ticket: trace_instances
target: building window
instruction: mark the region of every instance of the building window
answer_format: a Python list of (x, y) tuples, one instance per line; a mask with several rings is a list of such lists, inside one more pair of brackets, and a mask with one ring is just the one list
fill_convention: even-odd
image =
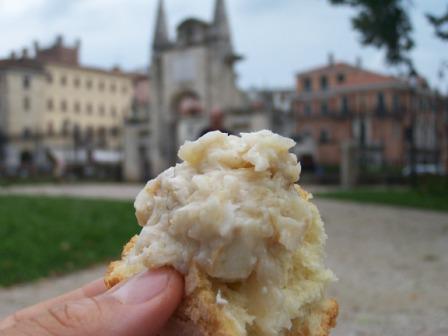
[(304, 104), (304, 115), (306, 116), (310, 116), (312, 114), (312, 110), (311, 103), (308, 102)]
[(93, 110), (92, 108), (92, 104), (88, 103), (86, 106), (86, 110), (88, 115), (91, 115)]
[(73, 137), (76, 144), (80, 144), (79, 143), (81, 139), (81, 129), (79, 125), (80, 124), (74, 124), (73, 127)]
[(116, 117), (117, 115), (117, 109), (114, 107), (112, 107), (111, 110), (111, 115), (112, 117)]
[(22, 132), (22, 137), (25, 139), (29, 139), (31, 136), (31, 130), (28, 128), (24, 128)]
[(31, 79), (29, 75), (24, 75), (23, 78), (23, 88), (25, 89), (29, 89), (31, 86)]
[(395, 113), (399, 112), (400, 108), (400, 96), (398, 94), (394, 94), (393, 97), (393, 108)]
[(328, 103), (326, 102), (322, 102), (321, 105), (321, 115), (328, 115)]
[(24, 111), (29, 111), (31, 107), (30, 97), (29, 99), (29, 97), (25, 97), (23, 100), (23, 107)]
[(47, 107), (48, 111), (53, 111), (54, 107), (54, 103), (52, 99), (48, 99), (47, 102)]
[(341, 100), (341, 114), (345, 115), (349, 113), (349, 109), (348, 98), (347, 96), (343, 96)]
[(423, 97), (419, 97), (421, 98), (417, 98), (419, 109), (422, 110), (424, 109), (424, 106)]
[(420, 109), (423, 113), (423, 111), (428, 111), (429, 109), (430, 104), (429, 103), (429, 99), (426, 97), (420, 97)]
[(54, 133), (53, 123), (50, 121), (49, 123), (48, 121), (47, 127), (47, 131), (48, 135), (53, 135)]
[(126, 85), (123, 85), (122, 88), (122, 92), (123, 94), (127, 94), (128, 93), (128, 89)]
[(67, 102), (64, 100), (62, 100), (61, 103), (60, 108), (62, 112), (66, 112), (67, 110)]
[(90, 79), (89, 78), (86, 82), (86, 87), (87, 89), (91, 89), (93, 84), (92, 85), (92, 80)]
[(320, 86), (321, 90), (327, 90), (328, 88), (328, 80), (326, 76), (321, 76), (320, 79)]
[(100, 81), (98, 85), (99, 91), (104, 91), (105, 85), (104, 81)]
[(358, 108), (361, 112), (365, 113), (367, 106), (366, 101), (367, 103), (367, 99), (366, 95), (362, 94), (361, 94), (357, 96), (357, 110)]
[(385, 103), (384, 94), (383, 92), (379, 92), (377, 95), (377, 113), (380, 114), (384, 114), (386, 112), (385, 109)]
[(110, 87), (111, 92), (114, 93), (116, 92), (116, 84), (114, 83), (112, 83)]
[(105, 108), (104, 105), (100, 105), (98, 109), (99, 113), (100, 116), (104, 116), (105, 112)]
[(60, 82), (62, 86), (66, 86), (67, 82), (67, 78), (64, 74), (62, 77), (61, 75)]
[(116, 137), (117, 136), (119, 135), (119, 128), (115, 126), (116, 127), (112, 127), (110, 131), (112, 136)]
[(329, 142), (330, 140), (330, 135), (327, 129), (321, 129), (319, 139), (320, 143), (324, 144)]
[(344, 83), (346, 79), (346, 78), (345, 74), (341, 73), (338, 73), (336, 77), (337, 83), (340, 84)]
[(99, 141), (102, 146), (106, 145), (106, 128), (104, 127), (99, 127), (98, 131), (97, 132)]
[(88, 126), (86, 130), (86, 137), (91, 140), (92, 139), (94, 134), (94, 130), (92, 126)]
[(66, 119), (66, 120), (63, 121), (62, 128), (62, 133), (64, 136), (68, 135), (70, 126), (70, 121)]
[(306, 139), (308, 138), (311, 139), (313, 138), (312, 133), (310, 130), (304, 130), (302, 133), (303, 138)]
[(432, 112), (436, 112), (436, 103), (434, 99), (432, 99), (428, 102), (430, 103), (430, 108)]
[(303, 88), (305, 92), (311, 92), (312, 90), (312, 82), (311, 78), (307, 77), (306, 76), (303, 80)]
[(79, 114), (81, 109), (80, 103), (79, 102), (75, 102), (74, 105), (74, 112), (77, 114)]
[(80, 79), (77, 77), (75, 77), (73, 83), (75, 88), (79, 88), (80, 84)]

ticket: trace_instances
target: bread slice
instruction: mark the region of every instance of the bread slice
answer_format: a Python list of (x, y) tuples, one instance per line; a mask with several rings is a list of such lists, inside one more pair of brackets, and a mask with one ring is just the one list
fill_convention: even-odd
[[(160, 335), (211, 336), (239, 336), (244, 334), (241, 330), (241, 324), (235, 317), (244, 316), (245, 312), (230, 300), (220, 300), (221, 289), (226, 289), (226, 285), (210, 277), (197, 266), (193, 264), (185, 278), (186, 293), (185, 298), (176, 312)], [(307, 307), (307, 316), (301, 321), (293, 321), (291, 330), (285, 334), (289, 336), (326, 336), (330, 334), (330, 330), (335, 326), (338, 313), (338, 303), (333, 299), (323, 299), (317, 302), (309, 303)], [(138, 237), (134, 236), (125, 246), (122, 255), (122, 260), (113, 262), (109, 266), (105, 278), (106, 287), (110, 288), (135, 274), (138, 270), (129, 268), (124, 260), (128, 253), (133, 249)], [(296, 189), (302, 199), (307, 201), (312, 197), (296, 184)], [(249, 331), (248, 336), (258, 336), (258, 333)], [(300, 268), (296, 268), (294, 272), (298, 273)], [(296, 277), (301, 274), (291, 274)]]

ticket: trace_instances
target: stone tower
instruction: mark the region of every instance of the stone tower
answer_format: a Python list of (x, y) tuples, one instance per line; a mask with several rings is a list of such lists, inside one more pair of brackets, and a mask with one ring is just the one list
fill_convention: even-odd
[(225, 114), (232, 110), (244, 108), (245, 104), (244, 96), (237, 86), (234, 64), (242, 58), (235, 53), (233, 48), (230, 27), (224, 0), (216, 0), (212, 22), (208, 22), (195, 18), (187, 18), (177, 26), (176, 35), (173, 39), (169, 37), (166, 14), (163, 0), (159, 0), (152, 47), (152, 57), (150, 70), (152, 99), (150, 129), (150, 151), (152, 171), (152, 175), (156, 175), (177, 161), (177, 148), (186, 140), (193, 140), (197, 138), (201, 130), (208, 126), (209, 114), (212, 109), (219, 109)]

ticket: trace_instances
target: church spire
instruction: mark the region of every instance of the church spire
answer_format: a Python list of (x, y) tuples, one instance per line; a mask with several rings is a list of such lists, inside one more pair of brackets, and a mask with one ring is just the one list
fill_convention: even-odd
[(164, 0), (159, 0), (156, 20), (156, 24), (154, 32), (153, 47), (154, 50), (159, 50), (165, 48), (169, 43), (169, 38), (167, 24), (166, 16), (164, 6)]
[(226, 42), (231, 43), (231, 39), (230, 30), (227, 14), (225, 3), (225, 0), (216, 0), (214, 15), (213, 26), (213, 34), (215, 38)]

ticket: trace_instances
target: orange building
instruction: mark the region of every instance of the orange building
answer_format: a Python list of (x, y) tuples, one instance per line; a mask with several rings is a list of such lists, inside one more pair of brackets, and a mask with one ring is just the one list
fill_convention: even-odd
[(368, 165), (404, 167), (412, 162), (423, 164), (440, 164), (446, 155), (446, 124), (446, 120), (443, 116), (444, 110), (443, 100), (432, 91), (423, 79), (418, 77), (413, 84), (403, 79), (371, 72), (360, 67), (347, 64), (330, 62), (328, 65), (297, 74), (296, 97), (294, 104), (294, 113), (297, 122), (296, 129), (298, 136), (305, 143), (314, 144), (301, 151), (307, 163), (311, 160), (321, 165), (339, 165), (341, 161), (341, 147), (344, 142), (351, 141), (357, 143), (363, 149), (364, 157)]

